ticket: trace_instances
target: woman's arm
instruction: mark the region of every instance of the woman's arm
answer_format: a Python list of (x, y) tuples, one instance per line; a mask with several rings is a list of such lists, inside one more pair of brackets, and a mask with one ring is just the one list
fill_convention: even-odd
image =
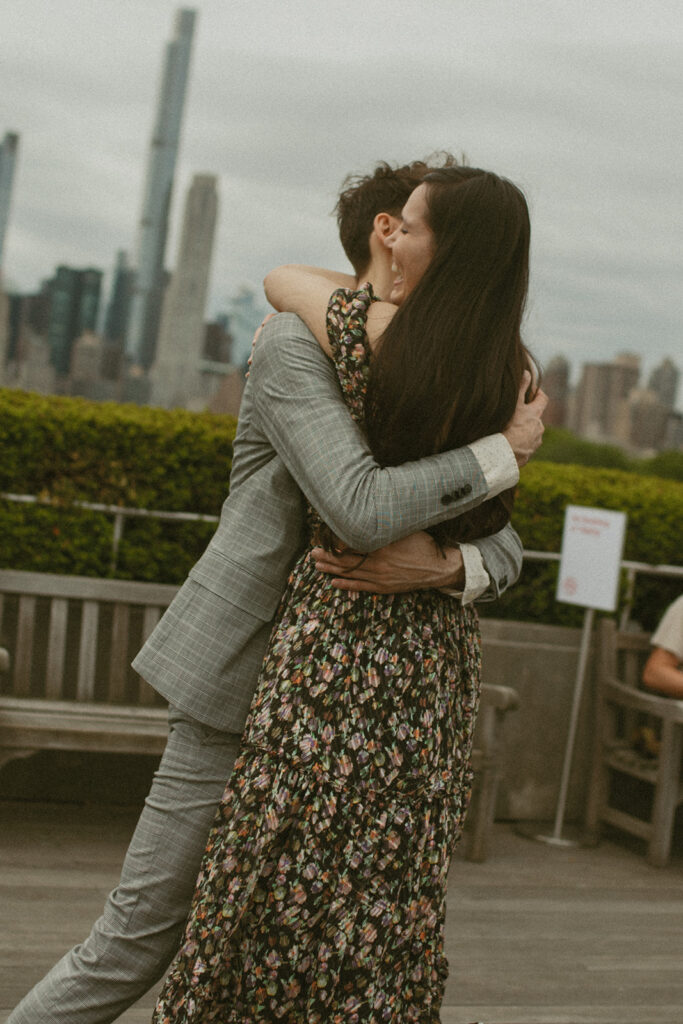
[(267, 300), (280, 312), (290, 312), (299, 316), (314, 335), (327, 355), (332, 355), (327, 333), (326, 321), (328, 304), (332, 292), (341, 287), (354, 289), (357, 281), (352, 276), (309, 266), (289, 264), (281, 266), (270, 272), (264, 280), (264, 287)]
[[(327, 311), (331, 294), (338, 288), (357, 289), (356, 279), (348, 275), (318, 268), (300, 265), (284, 265), (270, 272), (264, 280), (265, 294), (270, 303), (280, 312), (289, 312), (298, 315), (314, 335), (324, 352), (329, 356), (333, 356), (327, 333)], [(369, 341), (373, 345), (388, 323), (397, 307), (385, 302), (374, 302), (368, 311), (367, 326)]]

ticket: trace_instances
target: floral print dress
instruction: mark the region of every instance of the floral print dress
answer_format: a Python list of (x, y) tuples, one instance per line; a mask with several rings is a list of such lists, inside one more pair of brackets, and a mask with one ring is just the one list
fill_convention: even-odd
[[(470, 792), (472, 734), (479, 696), (480, 648), (476, 612), (436, 590), (389, 595), (347, 592), (335, 588), (316, 569), (308, 550), (294, 566), (281, 604), (246, 727), (241, 750), (211, 831), (181, 949), (172, 965), (153, 1018), (155, 1023), (188, 1022), (319, 1024), (437, 1023), (448, 969), (443, 949), (447, 871), (462, 827)], [(327, 325), (340, 381), (352, 415), (360, 422), (370, 354), (364, 327), (373, 291), (367, 286), (357, 292), (340, 289), (331, 297)], [(310, 509), (311, 528), (320, 521)]]

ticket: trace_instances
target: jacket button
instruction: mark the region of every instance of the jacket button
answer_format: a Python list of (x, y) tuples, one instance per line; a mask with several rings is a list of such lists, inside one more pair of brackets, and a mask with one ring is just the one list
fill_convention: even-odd
[(447, 505), (451, 504), (455, 499), (454, 495), (448, 494), (442, 495), (441, 502), (442, 504)]
[(468, 483), (463, 486), (462, 491), (463, 494), (466, 495), (470, 494), (472, 490), (472, 486)]

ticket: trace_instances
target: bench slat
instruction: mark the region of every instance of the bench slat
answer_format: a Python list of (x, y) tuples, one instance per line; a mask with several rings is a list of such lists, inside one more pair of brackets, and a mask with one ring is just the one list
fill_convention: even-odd
[[(142, 636), (142, 643), (144, 643), (153, 631), (161, 617), (162, 608), (154, 606), (147, 606), (144, 611), (143, 617)], [(156, 691), (141, 677), (139, 677), (138, 694), (139, 703), (143, 706), (152, 706), (156, 701)]]
[(128, 643), (130, 616), (130, 609), (128, 605), (117, 603), (114, 608), (112, 630), (112, 640), (107, 701), (115, 704), (122, 703), (125, 699), (128, 670)]
[(47, 699), (56, 700), (63, 696), (63, 685), (66, 644), (66, 636), (68, 612), (68, 603), (66, 599), (53, 598), (51, 602), (45, 685), (45, 695)]
[(0, 574), (0, 586), (5, 593), (26, 594), (51, 597), (56, 596), (77, 599), (107, 601), (118, 601), (144, 605), (152, 603), (166, 605), (172, 600), (178, 589), (176, 585), (123, 580), (38, 573), (1, 569)]
[(99, 616), (99, 605), (94, 601), (83, 601), (81, 632), (79, 648), (79, 662), (77, 679), (76, 700), (81, 701), (93, 700), (95, 687), (95, 670), (97, 647), (97, 635)]
[(29, 696), (31, 691), (31, 675), (34, 629), (35, 627), (36, 597), (22, 595), (19, 600), (16, 652), (14, 658), (14, 680), (13, 693), (18, 696)]

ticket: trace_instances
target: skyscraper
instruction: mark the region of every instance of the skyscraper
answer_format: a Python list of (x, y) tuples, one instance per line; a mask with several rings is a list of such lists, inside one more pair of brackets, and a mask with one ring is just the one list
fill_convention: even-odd
[(174, 37), (167, 45), (155, 123), (151, 143), (139, 230), (136, 261), (136, 279), (126, 340), (126, 355), (133, 364), (148, 368), (154, 360), (164, 286), (164, 260), (169, 214), (196, 12), (190, 9), (181, 9), (176, 13)]
[(649, 379), (649, 386), (657, 395), (662, 404), (671, 411), (675, 406), (680, 374), (676, 366), (671, 359), (665, 358), (652, 372)]
[(93, 268), (77, 269), (66, 266), (59, 266), (51, 283), (50, 290), (51, 297), (49, 322), (47, 335), (51, 362), (60, 378), (68, 377), (70, 369), (72, 348), (75, 340), (85, 331), (95, 331), (98, 315), (102, 272)]
[(0, 146), (0, 271), (3, 266), (3, 256), (4, 242), (8, 220), (15, 167), (18, 149), (19, 137), (16, 133), (7, 132)]
[(104, 329), (104, 342), (101, 371), (104, 378), (108, 380), (118, 380), (120, 375), (126, 332), (135, 277), (135, 273), (128, 265), (127, 253), (121, 249), (117, 255)]
[(574, 396), (574, 411), (572, 428), (580, 435), (595, 440), (611, 440), (618, 434), (618, 422), (629, 394), (638, 384), (640, 369), (640, 356), (626, 353), (619, 355), (610, 363), (587, 363), (583, 365), (581, 378)]
[(204, 336), (204, 316), (217, 212), (217, 192), (215, 175), (197, 174), (194, 178), (187, 197), (176, 268), (165, 296), (157, 349), (157, 357), (151, 371), (152, 385), (152, 403), (168, 407), (184, 406), (188, 400), (199, 395), (199, 364), (203, 354)]
[(565, 427), (567, 419), (567, 407), (568, 403), (570, 370), (569, 364), (563, 356), (555, 356), (550, 362), (543, 373), (542, 387), (548, 397), (548, 405), (543, 418), (546, 426)]

